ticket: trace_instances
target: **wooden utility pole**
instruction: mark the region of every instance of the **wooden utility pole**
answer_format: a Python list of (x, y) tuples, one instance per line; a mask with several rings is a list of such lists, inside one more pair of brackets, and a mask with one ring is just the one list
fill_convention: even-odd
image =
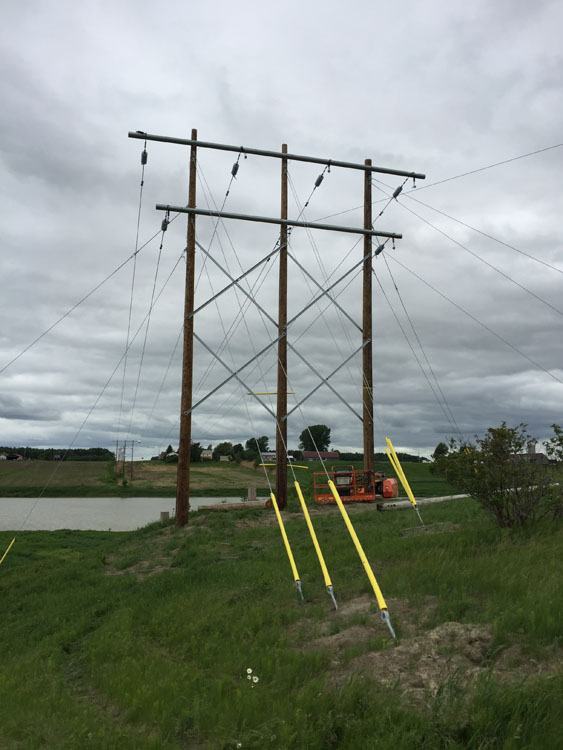
[[(183, 526), (188, 522), (189, 506), (191, 430), (192, 417), (191, 413), (193, 384), (194, 317), (193, 319), (195, 288), (195, 242), (196, 214), (189, 214), (188, 219), (186, 259), (186, 274), (184, 320), (184, 333), (180, 427), (180, 442), (178, 452), (177, 487), (175, 521), (177, 527)], [(196, 185), (197, 145), (191, 144), (190, 152), (188, 207), (196, 208)], [(197, 141), (197, 130), (193, 128), (191, 137), (192, 141)]]
[[(373, 406), (373, 372), (372, 349), (372, 240), (371, 235), (365, 234), (363, 248), (364, 254), (363, 277), (363, 315), (362, 328), (363, 336), (362, 341), (364, 345), (363, 352), (363, 433), (364, 455), (364, 471), (374, 471), (374, 429)], [(372, 205), (371, 170), (364, 170), (364, 229), (372, 229)], [(366, 159), (365, 166), (372, 166), (371, 159)]]
[[(287, 501), (287, 358), (287, 247), (288, 233), (287, 226), (281, 225), (280, 232), (279, 277), (278, 334), (280, 338), (278, 344), (277, 400), (276, 463), (276, 497), (279, 508), (285, 508)], [(287, 158), (282, 158), (281, 179), (281, 220), (287, 220), (288, 197), (288, 181)], [(282, 153), (287, 155), (287, 144), (282, 144)]]

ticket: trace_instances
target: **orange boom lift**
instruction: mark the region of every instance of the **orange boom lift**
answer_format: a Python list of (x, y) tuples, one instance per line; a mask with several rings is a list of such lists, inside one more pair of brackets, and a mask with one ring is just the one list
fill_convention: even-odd
[[(362, 502), (373, 502), (382, 498), (389, 499), (398, 497), (398, 481), (394, 478), (387, 478), (383, 473), (366, 470), (357, 470), (352, 466), (344, 466), (337, 469), (333, 466), (328, 474), (337, 489), (343, 503)], [(327, 473), (323, 472), (314, 472), (314, 492), (315, 502), (319, 504), (336, 503), (328, 483)]]

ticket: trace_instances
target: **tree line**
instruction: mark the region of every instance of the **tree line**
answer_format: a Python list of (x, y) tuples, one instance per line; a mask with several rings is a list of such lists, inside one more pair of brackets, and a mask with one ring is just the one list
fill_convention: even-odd
[(95, 448), (82, 448), (70, 449), (18, 447), (10, 447), (0, 446), (0, 453), (11, 455), (17, 454), (27, 459), (53, 461), (63, 460), (66, 461), (106, 461), (115, 460), (115, 454), (108, 449), (99, 447)]

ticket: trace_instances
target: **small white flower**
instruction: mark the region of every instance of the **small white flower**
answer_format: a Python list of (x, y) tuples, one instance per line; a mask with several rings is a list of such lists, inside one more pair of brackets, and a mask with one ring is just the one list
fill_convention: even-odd
[(252, 679), (254, 683), (258, 683), (259, 679), (257, 676), (254, 676)]
[(238, 748), (242, 748), (242, 744), (241, 742), (237, 742), (236, 745), (237, 750)]
[(250, 674), (248, 675), (252, 674), (253, 671), (252, 668), (247, 668), (247, 674)]
[(248, 676), (247, 674), (247, 679), (249, 680), (253, 679), (252, 678), (250, 674)]

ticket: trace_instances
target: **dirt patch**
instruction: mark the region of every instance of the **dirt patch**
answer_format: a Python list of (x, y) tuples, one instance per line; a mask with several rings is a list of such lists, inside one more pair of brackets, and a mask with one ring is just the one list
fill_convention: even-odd
[(356, 676), (368, 677), (382, 685), (394, 687), (420, 706), (429, 698), (436, 694), (439, 687), (450, 680), (455, 679), (458, 685), (465, 686), (483, 670), (489, 668), (488, 660), (492, 641), (492, 633), (487, 626), (447, 622), (426, 633), (409, 639), (387, 650), (372, 652), (363, 655), (336, 669), (331, 682), (333, 686), (340, 686)]
[[(401, 637), (397, 642), (393, 641), (383, 623), (373, 596), (365, 595), (339, 604), (339, 610), (332, 612), (320, 623), (303, 620), (293, 626), (295, 647), (304, 651), (319, 649), (329, 651), (331, 659), (327, 688), (338, 688), (357, 677), (367, 678), (383, 686), (394, 688), (411, 703), (423, 707), (433, 698), (440, 687), (449, 682), (464, 690), (481, 674), (490, 671), (501, 681), (515, 682), (553, 673), (563, 669), (563, 650), (553, 648), (534, 658), (527, 656), (518, 645), (511, 645), (499, 654), (492, 651), (493, 636), (490, 626), (452, 622), (445, 622), (429, 630), (429, 624), (436, 611), (438, 601), (433, 597), (427, 597), (418, 604), (399, 599), (387, 599), (392, 622)], [(359, 656), (356, 649), (365, 650)]]

